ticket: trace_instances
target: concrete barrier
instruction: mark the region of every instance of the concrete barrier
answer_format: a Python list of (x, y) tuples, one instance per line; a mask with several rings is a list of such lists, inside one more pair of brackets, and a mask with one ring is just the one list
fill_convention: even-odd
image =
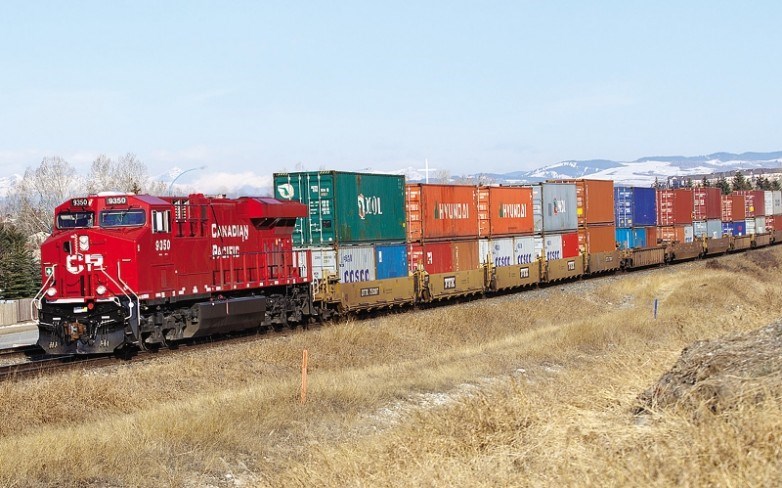
[(21, 322), (25, 322), (33, 320), (37, 320), (37, 310), (33, 311), (31, 308), (32, 299), (29, 298), (25, 299), (0, 301), (0, 326), (12, 325)]

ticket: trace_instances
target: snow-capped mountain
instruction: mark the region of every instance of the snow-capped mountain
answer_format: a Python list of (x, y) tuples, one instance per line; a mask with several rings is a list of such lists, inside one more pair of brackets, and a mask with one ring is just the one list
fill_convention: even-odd
[(754, 169), (767, 168), (780, 168), (782, 164), (782, 151), (766, 153), (758, 153), (750, 152), (739, 154), (721, 152), (702, 156), (689, 157), (681, 156), (668, 156), (646, 157), (630, 162), (622, 162), (606, 160), (566, 161), (546, 166), (530, 171), (519, 171), (507, 173), (486, 173), (482, 175), (498, 183), (532, 183), (552, 179), (575, 178), (587, 177), (598, 179), (610, 179), (620, 183), (646, 186), (654, 183), (656, 178), (663, 181), (670, 176), (685, 176), (739, 170), (750, 172)]

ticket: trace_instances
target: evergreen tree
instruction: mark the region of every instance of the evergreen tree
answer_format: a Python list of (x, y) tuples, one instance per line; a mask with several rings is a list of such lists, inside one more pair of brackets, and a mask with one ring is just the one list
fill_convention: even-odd
[(730, 184), (724, 176), (721, 176), (718, 180), (715, 187), (720, 188), (720, 189), (723, 195), (727, 195), (731, 193), (731, 186)]
[(40, 287), (40, 268), (32, 253), (27, 249), (24, 235), (8, 225), (2, 225), (0, 229), (0, 288), (2, 297), (7, 299), (33, 297)]
[(750, 190), (751, 188), (751, 184), (744, 176), (741, 171), (737, 171), (733, 179), (732, 186), (733, 191)]
[(782, 190), (782, 185), (778, 179), (775, 179), (770, 185), (770, 189), (776, 191)]
[(692, 188), (693, 186), (693, 179), (688, 177), (685, 181), (685, 182), (684, 186), (687, 188)]
[(756, 189), (763, 190), (771, 190), (771, 183), (768, 178), (764, 176), (761, 176), (756, 179), (755, 183)]
[(710, 184), (706, 176), (704, 176), (701, 182), (701, 186), (705, 188), (710, 187)]

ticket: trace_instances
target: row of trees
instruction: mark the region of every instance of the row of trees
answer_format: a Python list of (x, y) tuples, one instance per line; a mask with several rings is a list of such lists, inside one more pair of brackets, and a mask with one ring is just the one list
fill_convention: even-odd
[[(726, 195), (734, 191), (747, 190), (782, 190), (782, 183), (778, 180), (770, 180), (764, 176), (754, 178), (754, 185), (752, 180), (748, 179), (739, 171), (729, 180), (723, 176), (718, 179), (716, 183), (712, 184), (705, 176), (700, 183), (701, 187), (717, 187)], [(683, 187), (687, 188), (691, 188), (695, 185), (691, 178), (687, 178), (683, 183)], [(665, 185), (655, 179), (654, 188), (663, 188)]]
[(94, 160), (86, 177), (80, 176), (72, 165), (59, 156), (45, 157), (37, 167), (27, 169), (22, 177), (14, 186), (7, 197), (0, 202), (0, 297), (8, 298), (32, 297), (40, 287), (39, 244), (51, 233), (55, 208), (69, 198), (107, 191), (114, 191), (126, 193), (140, 193), (163, 194), (167, 188), (167, 184), (150, 178), (146, 167), (132, 152), (115, 159), (102, 154)]

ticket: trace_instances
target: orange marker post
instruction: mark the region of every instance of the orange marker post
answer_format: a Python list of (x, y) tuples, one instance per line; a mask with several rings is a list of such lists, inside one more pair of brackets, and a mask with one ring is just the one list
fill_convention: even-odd
[(307, 371), (308, 355), (308, 351), (304, 348), (302, 359), (302, 372), (301, 391), (300, 404), (304, 404), (306, 402), (307, 388)]

